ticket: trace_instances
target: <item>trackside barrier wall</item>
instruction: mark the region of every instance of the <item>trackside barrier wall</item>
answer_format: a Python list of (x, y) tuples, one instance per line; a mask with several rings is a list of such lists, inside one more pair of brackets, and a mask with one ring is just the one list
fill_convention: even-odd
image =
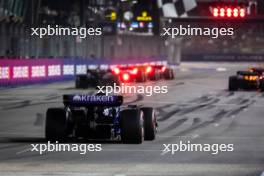
[(88, 68), (93, 67), (95, 68), (99, 66), (102, 68), (107, 68), (111, 65), (130, 64), (158, 63), (165, 62), (165, 61), (159, 58), (151, 59), (142, 59), (120, 60), (116, 60), (82, 59), (76, 59), (72, 58), (66, 59), (48, 59), (42, 58), (44, 59), (34, 59), (36, 60), (28, 59), (0, 59), (0, 87), (6, 87), (13, 86), (26, 85), (38, 83), (47, 83), (59, 81), (70, 80), (74, 79), (75, 75), (81, 74), (85, 74)]
[(235, 54), (183, 54), (182, 57), (182, 61), (205, 61), (222, 62), (263, 62), (264, 60), (264, 54), (239, 54), (233, 53)]

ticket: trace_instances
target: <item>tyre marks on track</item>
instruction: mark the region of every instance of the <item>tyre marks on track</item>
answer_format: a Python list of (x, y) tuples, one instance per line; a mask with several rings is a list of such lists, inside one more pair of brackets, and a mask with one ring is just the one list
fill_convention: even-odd
[(43, 126), (44, 124), (45, 118), (43, 113), (37, 113), (36, 116), (35, 123), (34, 121), (34, 126)]
[[(201, 111), (213, 108), (213, 104), (217, 103), (219, 100), (219, 98), (211, 97), (207, 96), (203, 96), (188, 102), (190, 103), (186, 104), (178, 105), (174, 109), (168, 112), (167, 112), (163, 109), (173, 106), (173, 104), (169, 104), (164, 106), (158, 107), (157, 110), (160, 116), (161, 117), (157, 120), (161, 122), (164, 121), (165, 121), (172, 117), (172, 116), (177, 115), (182, 116), (191, 113), (193, 113), (199, 110), (200, 111)], [(192, 105), (189, 105), (190, 104)]]
[(184, 118), (180, 119), (176, 121), (170, 125), (168, 127), (158, 131), (160, 132), (158, 133), (164, 133), (172, 130), (180, 126), (189, 119), (187, 118)]
[[(163, 128), (159, 130), (160, 134), (171, 132), (177, 129), (182, 130), (171, 136), (184, 136), (193, 131), (204, 128), (212, 124), (216, 124), (220, 123), (223, 118), (228, 118), (233, 117), (242, 112), (257, 101), (258, 98), (261, 98), (262, 94), (255, 93), (247, 95), (233, 92), (222, 91), (217, 93), (204, 95), (187, 102), (186, 104), (170, 104), (158, 107), (157, 110), (159, 115), (158, 120), (161, 123), (165, 123)], [(167, 108), (170, 109), (168, 112)], [(165, 124), (170, 124), (166, 126)], [(184, 127), (185, 128), (179, 128)]]
[(161, 109), (157, 108), (158, 111), (160, 116), (163, 116), (157, 120), (161, 122), (167, 120), (174, 115), (181, 111), (181, 109), (179, 108), (177, 108), (165, 114), (165, 111)]
[(185, 129), (186, 130), (181, 131), (174, 135), (175, 136), (184, 136), (193, 131), (197, 130), (201, 128), (204, 128), (210, 125), (211, 124), (218, 122), (224, 117), (227, 112), (223, 111), (225, 110), (221, 110), (209, 118), (212, 118), (212, 120), (208, 120), (197, 124)]

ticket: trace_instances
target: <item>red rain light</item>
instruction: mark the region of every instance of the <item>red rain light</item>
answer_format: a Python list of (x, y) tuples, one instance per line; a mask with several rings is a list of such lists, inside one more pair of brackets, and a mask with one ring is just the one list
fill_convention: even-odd
[(240, 9), (240, 17), (245, 17), (245, 9), (241, 8), (243, 9)]
[(114, 67), (113, 72), (118, 75), (120, 73), (120, 69), (119, 68), (115, 68)]
[(220, 16), (223, 17), (225, 16), (225, 10), (226, 9), (222, 8), (220, 10)]
[(166, 68), (164, 65), (161, 69), (162, 72), (165, 72)]
[(236, 8), (234, 9), (233, 10), (233, 15), (234, 17), (238, 17), (238, 9)]
[(122, 76), (124, 81), (128, 81), (129, 79), (129, 74), (125, 73), (124, 72), (123, 76)]
[(132, 74), (136, 75), (138, 73), (138, 69), (136, 68), (135, 67), (132, 71)]
[(231, 17), (232, 15), (232, 9), (230, 8), (229, 7), (226, 11), (226, 13), (227, 17)]
[(240, 17), (242, 18), (246, 16), (246, 12), (245, 8), (239, 7), (213, 7), (213, 9), (212, 13), (214, 17), (222, 17), (222, 18), (226, 17), (230, 18), (233, 17), (235, 18)]
[(146, 69), (146, 73), (148, 73), (152, 72), (152, 67), (150, 66), (149, 65)]
[(219, 12), (218, 8), (214, 8), (213, 11), (213, 15), (216, 17), (218, 17), (218, 12)]

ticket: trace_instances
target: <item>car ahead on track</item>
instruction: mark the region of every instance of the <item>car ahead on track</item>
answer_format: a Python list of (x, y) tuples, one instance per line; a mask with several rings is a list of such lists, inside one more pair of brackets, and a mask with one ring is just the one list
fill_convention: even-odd
[(258, 73), (259, 76), (263, 76), (264, 70), (264, 68), (260, 67), (252, 67), (248, 69), (250, 70), (248, 71)]
[(123, 96), (90, 95), (64, 95), (63, 98), (64, 107), (60, 108), (49, 108), (46, 113), (46, 117), (45, 136), (48, 141), (64, 141), (70, 137), (74, 138), (93, 139), (120, 140), (125, 143), (133, 143), (138, 144), (143, 142), (143, 140), (154, 140), (157, 132), (157, 122), (155, 110), (151, 107), (141, 107), (136, 105), (122, 106)]
[(117, 75), (119, 75), (121, 81), (124, 82), (144, 82), (148, 80), (157, 81), (155, 80), (163, 79), (170, 80), (174, 79), (174, 73), (173, 69), (169, 68), (168, 66), (160, 65), (141, 65), (139, 66), (129, 66), (117, 67), (113, 69), (113, 73)]
[(161, 79), (171, 80), (174, 79), (174, 73), (173, 69), (169, 68), (168, 66), (162, 65), (147, 65), (149, 66), (145, 66), (145, 71), (147, 75), (147, 78), (150, 80), (155, 81)]
[(122, 83), (123, 82), (146, 82), (147, 78), (146, 75), (145, 70), (144, 70), (139, 67), (125, 66), (121, 66), (123, 67), (117, 67), (113, 68), (113, 73), (118, 76)]
[(229, 77), (229, 85), (228, 87), (229, 91), (235, 91), (240, 89), (247, 90), (259, 90), (264, 91), (264, 83), (263, 74), (259, 74), (261, 73), (253, 70), (249, 70), (251, 71), (238, 71), (236, 75), (232, 76)]
[(101, 70), (97, 69), (93, 70), (88, 69), (86, 74), (82, 75), (77, 75), (75, 79), (75, 87), (78, 88), (84, 88), (102, 86), (113, 86), (114, 84), (119, 85), (120, 85), (120, 82), (119, 77), (114, 74), (113, 74), (111, 70)]
[(170, 67), (163, 65), (155, 65), (151, 67), (153, 67), (153, 68), (158, 70), (159, 76), (161, 78), (168, 80), (173, 80), (175, 76), (174, 77), (174, 73), (173, 69), (170, 68)]

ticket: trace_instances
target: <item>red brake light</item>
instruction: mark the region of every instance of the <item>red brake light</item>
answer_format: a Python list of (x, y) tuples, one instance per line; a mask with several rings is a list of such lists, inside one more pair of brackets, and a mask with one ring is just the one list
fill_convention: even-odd
[(244, 7), (240, 6), (236, 7), (213, 7), (212, 12), (213, 16), (215, 17), (219, 17), (226, 18), (224, 17), (233, 18), (231, 17), (238, 18), (236, 17), (244, 18), (247, 14), (246, 9)]
[(225, 10), (226, 9), (222, 8), (220, 10), (220, 16), (223, 17), (225, 16)]
[(146, 69), (146, 73), (148, 73), (152, 72), (152, 67), (150, 66), (149, 65)]
[(118, 75), (120, 73), (120, 69), (119, 68), (115, 68), (113, 69), (114, 73)]
[(162, 72), (165, 72), (166, 68), (164, 65), (161, 69)]
[(245, 9), (241, 8), (243, 9), (240, 9), (240, 17), (245, 17)]
[(124, 81), (128, 81), (129, 79), (129, 74), (125, 73), (124, 72), (123, 76), (122, 76)]
[(230, 8), (229, 7), (226, 11), (227, 15), (226, 13), (227, 17), (231, 17), (232, 15), (232, 9)]
[(233, 10), (233, 15), (234, 17), (238, 17), (238, 9), (236, 8), (234, 9)]
[(214, 8), (213, 11), (213, 13), (214, 17), (218, 17), (218, 8)]
[(134, 68), (132, 71), (132, 74), (135, 74), (135, 76), (138, 72), (138, 68)]

